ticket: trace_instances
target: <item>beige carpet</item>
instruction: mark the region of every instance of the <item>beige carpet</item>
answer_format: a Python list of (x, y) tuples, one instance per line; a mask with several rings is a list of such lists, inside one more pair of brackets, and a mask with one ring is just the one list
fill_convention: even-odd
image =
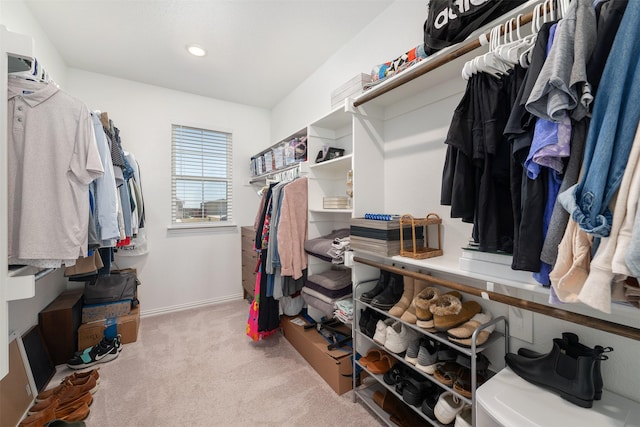
[[(257, 343), (244, 335), (249, 306), (246, 301), (241, 300), (201, 308), (156, 316), (142, 319), (137, 343), (126, 344), (118, 359), (100, 365), (101, 382), (86, 422), (89, 427), (155, 426), (377, 426), (383, 424), (359, 403), (353, 403), (352, 392), (338, 396), (280, 333)], [(70, 373), (66, 367), (57, 373), (56, 379)]]

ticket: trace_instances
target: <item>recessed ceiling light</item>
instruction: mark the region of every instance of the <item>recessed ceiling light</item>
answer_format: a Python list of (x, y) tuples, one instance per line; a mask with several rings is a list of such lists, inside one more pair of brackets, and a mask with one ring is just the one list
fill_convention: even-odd
[(206, 55), (207, 54), (206, 50), (199, 46), (194, 44), (190, 44), (192, 45), (187, 45), (187, 49), (189, 53), (195, 56), (201, 57)]

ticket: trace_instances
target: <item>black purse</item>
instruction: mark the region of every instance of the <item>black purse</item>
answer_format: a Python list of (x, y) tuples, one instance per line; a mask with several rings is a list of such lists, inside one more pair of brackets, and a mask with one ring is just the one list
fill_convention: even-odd
[(85, 304), (96, 304), (107, 303), (130, 299), (132, 300), (132, 307), (137, 306), (139, 302), (137, 298), (137, 287), (140, 283), (135, 272), (128, 271), (123, 272), (113, 273), (107, 275), (100, 275), (85, 284), (83, 300)]

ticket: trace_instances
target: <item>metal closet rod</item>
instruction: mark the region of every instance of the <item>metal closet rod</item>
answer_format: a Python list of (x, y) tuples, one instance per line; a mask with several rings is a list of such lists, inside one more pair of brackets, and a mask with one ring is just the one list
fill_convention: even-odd
[(589, 316), (576, 313), (534, 302), (514, 297), (480, 289), (448, 280), (384, 264), (356, 256), (353, 261), (377, 268), (417, 279), (426, 281), (459, 291), (481, 297), (487, 299), (534, 312), (603, 331), (628, 338), (640, 341), (640, 329), (612, 322)]
[[(460, 46), (449, 53), (429, 62), (424, 67), (410, 68), (399, 74), (397, 78), (391, 81), (387, 85), (381, 86), (379, 90), (372, 89), (370, 92), (366, 92), (363, 96), (353, 102), (353, 106), (357, 107), (382, 95), (414, 79), (438, 68), (480, 47), (481, 45), (478, 36), (472, 40)], [(520, 26), (531, 22), (534, 15), (534, 10), (520, 17)], [(512, 21), (507, 21), (511, 29), (515, 29), (514, 25), (518, 26)], [(500, 31), (500, 36), (504, 35), (504, 30), (502, 27)], [(487, 40), (490, 40), (490, 33), (486, 33)], [(545, 9), (540, 8), (540, 14)]]

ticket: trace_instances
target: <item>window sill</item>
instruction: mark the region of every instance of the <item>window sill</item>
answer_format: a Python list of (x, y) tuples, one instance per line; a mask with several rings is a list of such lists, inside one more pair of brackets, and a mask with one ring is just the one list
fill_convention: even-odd
[(167, 226), (167, 230), (168, 234), (180, 233), (185, 231), (190, 232), (203, 232), (226, 231), (232, 229), (236, 229), (239, 227), (234, 223), (223, 223), (225, 224), (217, 223), (206, 222), (204, 223), (196, 223), (174, 224)]

